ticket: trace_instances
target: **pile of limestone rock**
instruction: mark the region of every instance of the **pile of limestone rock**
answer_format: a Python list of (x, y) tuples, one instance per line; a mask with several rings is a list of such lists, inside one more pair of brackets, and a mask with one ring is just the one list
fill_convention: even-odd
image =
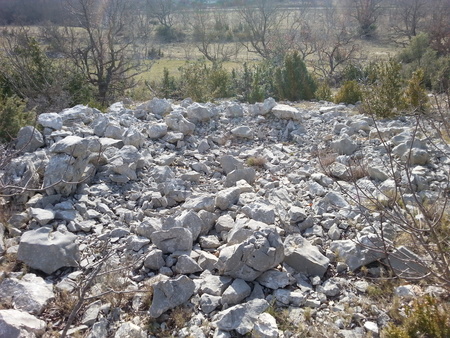
[[(428, 273), (425, 261), (406, 247), (396, 247), (391, 252), (382, 251), (385, 241), (393, 240), (399, 229), (390, 220), (380, 220), (380, 215), (352, 202), (356, 182), (378, 200), (388, 199), (398, 186), (386, 165), (389, 161), (386, 144), (398, 160), (409, 163), (416, 194), (431, 201), (438, 199), (440, 190), (447, 181), (450, 159), (434, 150), (414, 133), (414, 121), (407, 118), (374, 122), (371, 118), (355, 113), (354, 107), (321, 102), (303, 109), (269, 100), (254, 105), (231, 102), (200, 104), (187, 99), (178, 104), (162, 99), (154, 99), (131, 109), (120, 103), (113, 104), (106, 113), (84, 106), (78, 106), (59, 112), (39, 115), (37, 129), (30, 126), (21, 129), (15, 147), (21, 153), (9, 162), (0, 173), (3, 185), (4, 202), (17, 208), (0, 228), (0, 258), (4, 262), (15, 259), (26, 267), (25, 271), (0, 273), (0, 296), (3, 308), (0, 312), (0, 335), (11, 337), (51, 336), (64, 328), (67, 318), (55, 312), (62, 293), (72, 295), (77, 302), (79, 290), (85, 290), (82, 306), (68, 334), (83, 334), (87, 337), (145, 337), (171, 335), (179, 337), (232, 337), (250, 333), (255, 337), (292, 337), (307, 332), (309, 326), (319, 327), (331, 336), (354, 337), (377, 336), (390, 319), (386, 310), (367, 295), (370, 283), (354, 272), (367, 265), (372, 276), (379, 276), (383, 263), (390, 265), (395, 273), (413, 276)], [(425, 291), (408, 284), (395, 290), (405, 300)], [(168, 323), (180, 308), (185, 309), (186, 323), (176, 329)], [(352, 178), (351, 163), (364, 163), (365, 172), (357, 180)], [(281, 311), (290, 325), (288, 329), (277, 324), (273, 311)]]

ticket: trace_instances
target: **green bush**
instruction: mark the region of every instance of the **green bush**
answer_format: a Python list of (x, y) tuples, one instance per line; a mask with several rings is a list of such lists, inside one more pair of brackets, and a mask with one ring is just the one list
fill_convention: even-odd
[(443, 338), (450, 337), (450, 309), (449, 305), (439, 301), (436, 299), (431, 297), (427, 297), (424, 299), (420, 299), (413, 302), (413, 305), (406, 308), (406, 316), (402, 318), (401, 322), (396, 325), (392, 323), (386, 328), (384, 333), (387, 338), (405, 338), (424, 337)]
[(409, 80), (404, 95), (406, 104), (409, 109), (421, 113), (426, 112), (428, 108), (428, 98), (424, 84), (424, 72), (421, 68), (415, 72)]
[(322, 82), (318, 87), (314, 95), (316, 99), (320, 100), (329, 101), (333, 101), (333, 97), (330, 86), (326, 82)]
[(339, 90), (335, 96), (335, 102), (338, 103), (354, 104), (362, 99), (362, 92), (358, 83), (354, 80), (350, 81), (346, 81), (343, 85)]
[(401, 52), (397, 56), (397, 60), (403, 64), (402, 74), (404, 78), (411, 78), (416, 70), (423, 69), (423, 83), (426, 88), (439, 92), (444, 92), (449, 89), (450, 67), (450, 57), (441, 55), (431, 47), (429, 38), (427, 34), (421, 33), (412, 39), (410, 44)]
[(230, 74), (226, 70), (222, 68), (222, 64), (218, 63), (213, 63), (212, 67), (207, 69), (207, 73), (206, 71), (208, 88), (211, 98), (226, 98), (232, 96), (231, 87), (231, 78)]
[(35, 116), (34, 112), (27, 110), (26, 104), (23, 100), (16, 96), (11, 96), (4, 99), (0, 101), (0, 142), (8, 142), (15, 138), (18, 132), (22, 127), (33, 123)]
[(363, 103), (361, 108), (363, 113), (373, 114), (378, 117), (385, 118), (392, 117), (402, 110), (405, 106), (403, 98), (403, 81), (400, 74), (401, 66), (398, 62), (394, 60), (389, 61), (376, 64), (373, 68), (369, 78), (370, 83), (363, 91)]
[(184, 33), (172, 27), (161, 25), (160, 25), (156, 28), (156, 32), (155, 35), (158, 40), (163, 43), (179, 42), (183, 42), (185, 40), (186, 36)]
[(223, 69), (220, 63), (212, 64), (209, 68), (206, 63), (207, 62), (199, 61), (197, 62), (189, 63), (179, 69), (181, 73), (181, 83), (180, 88), (182, 96), (192, 98), (194, 101), (205, 102), (212, 99), (223, 98), (234, 95), (231, 88), (231, 75), (227, 71)]
[(278, 99), (294, 101), (301, 100), (309, 100), (314, 98), (314, 94), (317, 88), (317, 86), (314, 80), (307, 70), (304, 62), (298, 52), (292, 52), (294, 53), (287, 54), (285, 58), (282, 66), (277, 68), (275, 72), (275, 91)]

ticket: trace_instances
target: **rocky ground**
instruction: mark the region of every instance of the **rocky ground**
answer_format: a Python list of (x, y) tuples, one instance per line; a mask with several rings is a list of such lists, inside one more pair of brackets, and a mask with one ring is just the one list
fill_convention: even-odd
[[(269, 100), (253, 105), (225, 102), (218, 104), (200, 104), (186, 100), (177, 105), (166, 100), (155, 99), (132, 108), (117, 102), (105, 113), (81, 105), (60, 112), (39, 115), (40, 128), (26, 127), (20, 131), (16, 147), (22, 154), (11, 160), (1, 173), (6, 205), (9, 214), (0, 226), (1, 284), (0, 337), (57, 337), (65, 327), (71, 312), (75, 314), (68, 335), (80, 337), (235, 337), (249, 334), (253, 337), (298, 337), (302, 336), (377, 337), (390, 320), (390, 304), (380, 302), (384, 291), (372, 278), (381, 276), (387, 263), (398, 276), (415, 277), (428, 272), (426, 257), (420, 257), (405, 246), (397, 246), (388, 252), (383, 250), (385, 241), (393, 241), (398, 235), (399, 227), (362, 202), (355, 205), (355, 182), (378, 201), (388, 200), (398, 184), (390, 175), (386, 144), (398, 161), (408, 162), (412, 171), (415, 192), (430, 201), (438, 201), (440, 188), (446, 184), (450, 160), (414, 133), (414, 119), (404, 118), (374, 122), (370, 117), (359, 115), (354, 107), (323, 102), (310, 104), (307, 110)], [(439, 287), (404, 284), (390, 287), (400, 300), (398, 307), (424, 292), (443, 292)], [(27, 190), (14, 190), (12, 186), (26, 186)]]

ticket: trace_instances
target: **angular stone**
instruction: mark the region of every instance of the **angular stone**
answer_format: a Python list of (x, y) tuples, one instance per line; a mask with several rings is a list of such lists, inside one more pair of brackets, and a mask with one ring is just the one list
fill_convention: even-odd
[(5, 305), (7, 303), (14, 306), (15, 309), (25, 311), (31, 314), (36, 315), (41, 314), (44, 309), (51, 300), (54, 299), (53, 286), (50, 282), (45, 282), (44, 279), (33, 274), (28, 273), (20, 279), (14, 278), (7, 278), (2, 281), (0, 285), (0, 297)]
[(31, 126), (25, 126), (20, 129), (17, 135), (16, 143), (15, 145), (15, 149), (22, 153), (30, 152), (34, 152), (36, 149), (40, 148), (45, 145), (44, 138), (41, 132), (35, 128)]
[(242, 304), (236, 305), (218, 313), (218, 314), (213, 317), (213, 324), (222, 331), (230, 331), (234, 330), (240, 334), (244, 335), (252, 331), (257, 318), (262, 313), (269, 307), (269, 303), (263, 299), (255, 299)]
[(55, 219), (55, 212), (52, 210), (37, 208), (30, 208), (29, 211), (31, 218), (33, 218), (42, 226), (47, 224), (54, 219)]
[(185, 119), (181, 112), (175, 111), (174, 111), (169, 114), (165, 116), (164, 120), (167, 125), (170, 129), (175, 131), (180, 132), (185, 135), (189, 135), (193, 133), (195, 129), (195, 124)]
[(222, 297), (218, 296), (211, 295), (206, 293), (203, 293), (200, 299), (200, 305), (202, 312), (208, 314), (215, 310), (215, 309), (221, 305), (221, 301)]
[(283, 261), (284, 257), (284, 248), (279, 235), (275, 232), (271, 230), (267, 230), (255, 233), (241, 244), (232, 245), (224, 248), (220, 251), (218, 264), (220, 273), (224, 275), (228, 275), (234, 278), (240, 278), (246, 281), (253, 281), (264, 272), (275, 267)]
[(63, 127), (63, 123), (62, 119), (58, 113), (43, 113), (38, 115), (38, 119), (37, 120), (39, 124), (45, 128), (50, 128), (55, 130), (59, 130)]
[(167, 123), (156, 123), (158, 124), (154, 124), (147, 126), (146, 131), (147, 134), (150, 139), (158, 139), (163, 137), (167, 134), (168, 128), (169, 127), (165, 124)]
[(185, 255), (182, 255), (178, 257), (176, 265), (172, 268), (175, 273), (182, 274), (191, 274), (203, 271), (203, 270), (197, 263), (194, 259), (189, 256)]
[(292, 206), (289, 210), (289, 217), (290, 223), (296, 223), (304, 221), (307, 217), (307, 214), (305, 209), (300, 207), (294, 206)]
[(227, 209), (238, 201), (240, 194), (240, 188), (236, 187), (232, 187), (219, 191), (216, 195), (215, 202), (215, 206), (220, 209), (222, 210), (226, 210)]
[(86, 309), (83, 314), (83, 318), (82, 318), (81, 322), (83, 325), (92, 326), (96, 321), (100, 311), (101, 307), (102, 304), (100, 300), (98, 300), (94, 302), (88, 305), (87, 305)]
[(276, 104), (272, 109), (272, 113), (277, 117), (281, 119), (290, 119), (300, 121), (302, 118), (301, 114), (297, 108), (282, 104)]
[(227, 175), (231, 172), (237, 169), (244, 169), (244, 165), (243, 162), (230, 155), (223, 155), (219, 160), (220, 163), (222, 168)]
[(194, 242), (197, 239), (201, 232), (205, 227), (203, 220), (192, 210), (189, 211), (185, 210), (171, 222), (170, 220), (166, 221), (163, 225), (163, 230), (168, 229), (174, 227), (174, 226), (189, 229), (192, 234), (192, 238)]
[(193, 243), (193, 237), (192, 232), (188, 229), (180, 227), (174, 227), (169, 230), (165, 230), (157, 231), (153, 232), (150, 237), (153, 243), (164, 253), (173, 253), (177, 251), (191, 251)]
[(330, 245), (330, 249), (337, 253), (338, 257), (342, 258), (351, 270), (354, 271), (360, 267), (371, 263), (386, 257), (386, 254), (382, 251), (383, 245), (378, 235), (373, 234), (371, 235), (364, 235), (356, 240), (343, 240), (333, 241)]
[(268, 288), (276, 290), (276, 289), (283, 288), (294, 283), (296, 280), (285, 271), (280, 271), (272, 269), (265, 272), (255, 280), (260, 284)]
[(145, 141), (145, 137), (142, 133), (141, 131), (134, 127), (129, 127), (131, 128), (128, 128), (123, 137), (123, 141), (125, 145), (131, 145), (139, 149), (140, 148), (142, 147)]
[(251, 289), (249, 285), (245, 281), (241, 279), (235, 279), (231, 285), (223, 292), (221, 302), (223, 304), (231, 305), (235, 305), (239, 303), (251, 294)]
[(245, 168), (243, 169), (236, 169), (232, 171), (227, 175), (226, 180), (224, 186), (226, 187), (230, 187), (235, 186), (237, 182), (241, 180), (245, 180), (247, 183), (252, 184), (254, 183), (256, 175), (256, 173), (255, 169), (251, 168)]
[(244, 206), (241, 210), (245, 215), (254, 220), (263, 222), (267, 224), (275, 224), (275, 209), (272, 205), (256, 202), (249, 204)]
[(308, 276), (323, 276), (328, 268), (329, 263), (329, 259), (322, 254), (321, 253), (318, 248), (310, 244), (309, 241), (304, 238), (299, 234), (294, 234), (286, 237), (284, 242), (285, 254), (284, 262), (297, 271)]
[(144, 262), (144, 267), (145, 267), (152, 270), (158, 270), (165, 265), (165, 263), (162, 250), (156, 249), (155, 249), (146, 255)]
[(201, 210), (210, 211), (208, 212), (213, 212), (215, 208), (215, 199), (214, 195), (209, 195), (204, 195), (196, 196), (192, 196), (188, 198), (182, 206), (185, 209), (192, 210), (196, 212), (198, 212)]
[(278, 338), (279, 336), (278, 328), (276, 320), (273, 316), (266, 312), (264, 312), (258, 316), (252, 331), (252, 336), (255, 337), (274, 338)]
[(410, 250), (404, 246), (400, 246), (389, 253), (388, 258), (387, 256), (388, 265), (394, 270), (395, 274), (401, 278), (417, 278), (426, 276), (430, 272), (426, 265), (422, 263), (422, 259)]
[(51, 228), (40, 228), (38, 229), (25, 232), (21, 238), (18, 251), (18, 259), (32, 268), (40, 270), (48, 274), (50, 274), (62, 267), (74, 267), (78, 266), (79, 254), (78, 245), (76, 241), (77, 236), (71, 233), (62, 233), (58, 231), (53, 232)]
[(352, 139), (348, 138), (343, 138), (338, 140), (331, 142), (331, 149), (332, 149), (336, 152), (341, 155), (351, 155), (357, 150), (358, 146)]
[(87, 159), (81, 160), (77, 160), (72, 156), (65, 154), (57, 154), (52, 156), (45, 170), (43, 186), (45, 187), (47, 195), (60, 194), (63, 196), (68, 196), (74, 193), (77, 188), (77, 183), (83, 182), (83, 179), (87, 178), (91, 168), (93, 169), (93, 167), (89, 165)]
[(0, 310), (0, 335), (5, 338), (14, 337), (30, 337), (30, 338), (43, 335), (45, 331), (46, 327), (46, 321), (40, 320), (26, 312), (21, 311), (12, 309), (8, 309), (6, 310)]
[(86, 337), (89, 338), (95, 338), (106, 337), (108, 334), (108, 322), (105, 318), (101, 318), (98, 322), (94, 323), (88, 336)]
[(195, 283), (191, 279), (183, 275), (175, 279), (171, 279), (166, 281), (161, 281), (153, 285), (153, 295), (152, 304), (149, 310), (149, 315), (154, 318), (158, 317), (166, 311), (175, 307), (181, 305), (189, 300), (193, 294), (195, 289)]
[(147, 338), (147, 333), (137, 325), (130, 322), (126, 322), (122, 324), (116, 332), (114, 336), (114, 338)]
[(205, 293), (216, 296), (221, 296), (226, 289), (230, 286), (233, 280), (229, 277), (225, 276), (220, 276), (212, 275), (210, 271), (204, 271), (201, 276), (201, 283), (199, 289), (200, 293)]
[(195, 102), (187, 108), (187, 119), (195, 123), (198, 122), (205, 122), (209, 120), (214, 116), (214, 112), (208, 107), (205, 105), (198, 103)]
[(232, 129), (231, 132), (234, 136), (242, 138), (251, 139), (253, 138), (253, 131), (250, 127), (246, 126), (239, 126)]

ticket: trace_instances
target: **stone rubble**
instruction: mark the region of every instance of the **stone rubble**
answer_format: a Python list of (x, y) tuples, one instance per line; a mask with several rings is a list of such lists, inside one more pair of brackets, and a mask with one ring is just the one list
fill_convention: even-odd
[[(42, 187), (40, 192), (26, 191), (8, 200), (24, 208), (12, 215), (6, 224), (0, 224), (0, 260), (11, 254), (30, 269), (27, 274), (1, 273), (0, 297), (6, 309), (0, 310), (0, 332), (12, 336), (41, 337), (49, 325), (60, 331), (64, 323), (52, 324), (48, 316), (56, 292), (73, 292), (92, 269), (106, 257), (105, 265), (112, 271), (96, 279), (88, 293), (91, 297), (78, 323), (73, 323), (72, 332), (87, 332), (87, 337), (156, 337), (149, 327), (153, 325), (161, 332), (167, 331), (170, 316), (183, 306), (191, 310), (184, 327), (173, 328), (172, 336), (229, 337), (251, 333), (253, 337), (295, 337), (293, 333), (283, 332), (270, 309), (274, 306), (285, 307), (288, 320), (300, 327), (310, 311), (315, 323), (334, 336), (349, 337), (378, 336), (388, 321), (387, 315), (366, 297), (368, 283), (352, 273), (366, 265), (375, 275), (380, 261), (390, 264), (397, 274), (412, 277), (427, 273), (426, 262), (407, 247), (397, 247), (390, 253), (384, 252), (376, 213), (368, 214), (350, 202), (355, 187), (351, 184), (351, 162), (359, 160), (366, 164), (367, 170), (357, 184), (385, 204), (392, 198), (395, 185), (386, 166), (387, 154), (379, 138), (389, 142), (396, 157), (412, 168), (414, 186), (422, 197), (433, 202), (450, 168), (450, 161), (431, 151), (426, 140), (412, 137), (413, 121), (407, 118), (391, 121), (379, 121), (376, 129), (371, 118), (354, 113), (351, 107), (323, 102), (316, 103), (314, 108), (300, 109), (291, 104), (278, 104), (272, 99), (252, 105), (229, 102), (200, 104), (188, 99), (179, 104), (155, 98), (132, 109), (121, 103), (113, 104), (106, 114), (87, 106), (76, 106), (57, 113), (41, 114), (37, 121), (41, 128), (25, 127), (19, 132), (16, 149), (22, 152), (0, 174), (3, 181), (14, 186)], [(95, 297), (112, 289), (126, 291), (136, 312), (127, 314), (105, 297)], [(395, 290), (399, 297), (410, 298), (419, 293), (415, 288), (404, 286)], [(317, 157), (321, 150), (333, 156), (333, 162), (325, 171)], [(393, 224), (384, 224), (385, 241), (392, 241), (397, 230)], [(249, 157), (266, 159), (260, 166), (251, 167), (246, 161)], [(348, 320), (347, 308), (352, 308), (352, 319)], [(413, 203), (406, 193), (404, 203)]]

